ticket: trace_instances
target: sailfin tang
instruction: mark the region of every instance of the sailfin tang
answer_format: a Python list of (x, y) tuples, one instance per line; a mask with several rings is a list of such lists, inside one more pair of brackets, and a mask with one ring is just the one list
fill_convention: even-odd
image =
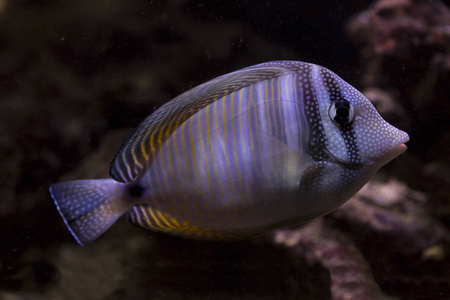
[(51, 185), (50, 192), (61, 215), (69, 230), (80, 245), (84, 245), (89, 243), (101, 236), (114, 222), (130, 208), (123, 203), (122, 198), (123, 184), (110, 179), (99, 179), (97, 180), (79, 180), (59, 183)]
[(294, 71), (285, 66), (260, 64), (221, 76), (186, 92), (175, 98), (161, 107), (141, 123), (134, 132), (123, 145), (111, 163), (109, 172), (111, 177), (120, 182), (130, 182), (144, 172), (153, 159), (162, 144), (174, 131), (178, 127), (193, 115), (208, 105), (229, 94), (255, 83), (284, 75)]

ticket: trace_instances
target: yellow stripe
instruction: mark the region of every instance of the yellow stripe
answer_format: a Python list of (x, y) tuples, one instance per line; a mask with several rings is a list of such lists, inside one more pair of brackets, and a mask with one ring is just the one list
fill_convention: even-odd
[(139, 159), (136, 154), (136, 149), (138, 148), (134, 148), (132, 149), (131, 150), (131, 157), (133, 157), (134, 168), (138, 167), (141, 168), (142, 168), (142, 165), (140, 161), (139, 160)]
[[(258, 101), (258, 99), (253, 99), (253, 88), (252, 91), (251, 95), (253, 103), (253, 108), (255, 112), (255, 126), (256, 132), (259, 132), (259, 121), (258, 112), (258, 108), (260, 104)], [(262, 94), (261, 91), (260, 92), (259, 90), (260, 94)], [(266, 83), (263, 84), (266, 85)]]
[(154, 129), (151, 138), (152, 152), (155, 153), (157, 148), (161, 145), (162, 141), (162, 137), (165, 125), (174, 119), (170, 118), (172, 119), (165, 120), (157, 124)]
[[(256, 131), (257, 137), (260, 133), (259, 128), (259, 118), (265, 118), (264, 113), (265, 115), (264, 107), (262, 106), (267, 106), (267, 101), (268, 103), (267, 96), (267, 86), (268, 82), (266, 81), (264, 84), (264, 90), (263, 92), (263, 88), (260, 84), (258, 87), (258, 93), (260, 98), (263, 99), (263, 104), (259, 101), (255, 100), (255, 103), (258, 103), (258, 108), (261, 104), (261, 108), (262, 112), (260, 115), (257, 108), (255, 106), (255, 115)], [(259, 143), (258, 143), (254, 146), (259, 146), (257, 150), (259, 154), (259, 161), (261, 162), (263, 161), (261, 145), (260, 140), (262, 139), (258, 139)], [(261, 168), (262, 166), (262, 171), (265, 172), (264, 168), (264, 164), (260, 164)]]
[(242, 109), (242, 99), (243, 89), (239, 91), (238, 106), (238, 115), (237, 113), (238, 121), (239, 131), (239, 135), (241, 138), (242, 140), (242, 127), (241, 123), (242, 119), (241, 113)]
[[(247, 139), (244, 132), (243, 131), (242, 123), (242, 119), (247, 118), (247, 119), (246, 123), (249, 128), (251, 128), (250, 119), (250, 112), (248, 109), (248, 104), (247, 107), (247, 116), (244, 116), (244, 112), (242, 112), (242, 109), (243, 103), (247, 99), (243, 98), (245, 97), (244, 93), (245, 89), (241, 89), (239, 93), (239, 106), (238, 110), (239, 126), (239, 134), (241, 142), (241, 148), (247, 147), (246, 143)], [(248, 176), (252, 173), (251, 170), (251, 163), (249, 162), (245, 162), (241, 168), (245, 176), (249, 177)], [(250, 142), (250, 147), (252, 147), (252, 145)], [(250, 104), (249, 100), (246, 101)], [(242, 155), (242, 150), (241, 153)]]
[(145, 216), (145, 221), (147, 222), (148, 226), (153, 227), (155, 227), (155, 224), (152, 223), (153, 218), (152, 217), (152, 216), (148, 214), (149, 212), (148, 210), (151, 208), (143, 207), (143, 206), (141, 207), (142, 215)]
[[(272, 99), (271, 105), (272, 103), (271, 114), (273, 122), (273, 126), (274, 132), (271, 133), (272, 135), (277, 136), (277, 129), (278, 125), (276, 121), (275, 102), (280, 100), (277, 98), (275, 98), (274, 91), (275, 91), (274, 82), (273, 80), (272, 83)], [(278, 84), (275, 86), (279, 87)], [(278, 95), (277, 96), (278, 98)]]
[(167, 123), (171, 124), (168, 122), (162, 122), (159, 127), (155, 130), (155, 132), (154, 136), (157, 136), (157, 143), (156, 143), (158, 147), (161, 145), (163, 140), (162, 140), (164, 136), (164, 130), (167, 124)]
[[(243, 116), (242, 109), (243, 93), (244, 89), (241, 89), (239, 93), (238, 112), (237, 116), (239, 120), (238, 124), (239, 128), (239, 134), (241, 141), (241, 147), (244, 147), (244, 143), (245, 139), (243, 136), (242, 127), (241, 123)], [(244, 163), (244, 165), (240, 167), (241, 171), (239, 171), (239, 167), (238, 162), (236, 159), (236, 164), (239, 176), (239, 180), (238, 181), (239, 185), (239, 189), (240, 199), (244, 199), (244, 186), (242, 182), (242, 176), (241, 172), (244, 173), (244, 177), (245, 175), (245, 169), (249, 164)], [(237, 152), (235, 147), (235, 156)], [(242, 151), (239, 152), (242, 154)], [(249, 171), (246, 173), (250, 173)]]
[(156, 151), (156, 149), (154, 141), (154, 135), (151, 135), (149, 139), (150, 150), (153, 155)]
[(170, 219), (173, 224), (178, 227), (182, 227), (181, 226), (177, 220), (173, 218)]
[[(279, 119), (280, 121), (278, 122), (280, 127), (280, 140), (282, 137), (283, 132), (285, 135), (285, 129), (283, 117), (281, 93), (280, 78), (278, 77), (277, 79), (279, 88), (278, 91), (278, 96), (279, 102), (278, 100), (279, 112)], [(287, 79), (286, 81), (286, 89), (287, 87)], [(282, 99), (285, 100), (291, 100), (289, 99)], [(285, 142), (287, 141), (285, 136)]]
[[(270, 81), (271, 89), (271, 95), (270, 104), (272, 108), (272, 113), (274, 114), (273, 110), (275, 101), (276, 101), (274, 93), (275, 88), (274, 85), (275, 79), (271, 79)], [(271, 170), (275, 169), (274, 168), (274, 163), (270, 156), (270, 162)], [(276, 129), (276, 120), (274, 118), (274, 121), (273, 119), (275, 131)], [(270, 172), (268, 175), (266, 172), (266, 174), (270, 180), (271, 176)], [(272, 135), (274, 135), (277, 133), (271, 132)], [(271, 115), (272, 115), (270, 112), (268, 113)], [(270, 117), (269, 118), (270, 120)]]
[[(232, 116), (232, 131), (233, 147), (233, 151), (236, 168), (237, 173), (238, 177), (238, 182), (241, 182), (241, 176), (238, 164), (236, 147), (236, 143), (234, 125), (234, 119)], [(232, 113), (234, 109), (234, 97), (235, 93), (232, 93), (231, 96), (231, 104), (230, 102), (231, 109), (230, 107)], [(240, 111), (238, 107), (238, 116), (240, 115)]]
[(299, 136), (299, 143), (298, 148), (299, 146), (299, 151), (302, 152), (303, 142), (305, 137), (306, 129), (307, 128), (303, 129), (302, 127), (302, 123), (300, 117), (300, 110), (302, 110), (304, 106), (304, 104), (299, 102), (304, 100), (303, 99), (303, 95), (299, 96), (298, 97), (297, 80), (297, 76), (295, 75), (293, 79), (293, 83), (295, 105), (296, 110), (295, 111), (297, 122), (297, 128)]
[(163, 138), (165, 139), (171, 135), (179, 126), (183, 121), (183, 116), (182, 116), (185, 112), (186, 111), (182, 109), (178, 109), (167, 122), (166, 121), (162, 130), (163, 132)]
[[(158, 160), (155, 160), (151, 167), (151, 168), (154, 172), (154, 175), (152, 176), (147, 176), (148, 184), (148, 186), (155, 186), (155, 185), (162, 190), (162, 189), (164, 186), (163, 182), (161, 182), (161, 173), (162, 165), (160, 165)], [(159, 199), (155, 199), (155, 201), (161, 200)]]
[[(226, 146), (227, 146), (226, 137), (226, 127), (227, 123), (226, 116), (226, 110), (225, 103), (226, 97), (222, 97), (222, 124), (224, 140), (223, 149), (223, 154), (225, 158), (225, 162), (227, 169), (229, 180), (229, 190), (232, 191), (232, 182), (230, 166), (228, 156), (228, 152)], [(220, 136), (218, 127), (216, 127), (216, 130), (217, 136)]]
[[(163, 228), (162, 224), (160, 222), (157, 217), (154, 213), (152, 209), (150, 208), (149, 207), (147, 211), (150, 213), (152, 219), (156, 224), (158, 227)], [(152, 226), (151, 224), (148, 225)]]
[[(262, 108), (261, 118), (265, 118), (268, 120), (269, 124), (269, 129), (270, 127), (270, 119), (268, 115), (268, 108), (269, 98), (268, 87), (271, 80), (270, 81), (266, 81), (264, 84), (264, 91), (262, 86), (259, 87), (260, 91), (259, 91), (262, 96), (263, 94), (263, 98), (264, 102), (260, 105), (265, 105)], [(263, 160), (263, 151), (262, 147), (261, 138), (259, 138), (259, 146), (260, 162), (264, 161)], [(264, 168), (264, 164), (261, 164), (262, 170), (262, 171), (265, 175), (268, 171)], [(258, 129), (257, 133), (259, 134), (260, 133), (259, 128)], [(268, 131), (270, 131), (267, 129), (263, 129)], [(258, 116), (258, 121), (259, 119), (259, 114)]]
[[(171, 140), (169, 139), (166, 140), (167, 156), (168, 160), (173, 183), (175, 190), (176, 195), (179, 196), (180, 194), (178, 186), (178, 181), (175, 175), (174, 169), (173, 166), (172, 157), (170, 149)], [(175, 139), (172, 139), (174, 143), (176, 143)], [(174, 132), (173, 135), (174, 136), (175, 136)], [(175, 146), (174, 144), (174, 148), (175, 150)], [(176, 153), (176, 151), (173, 152)], [(169, 185), (169, 182), (168, 183)]]
[[(174, 174), (172, 174), (174, 182), (175, 181), (176, 181), (182, 185), (182, 190), (185, 190), (185, 182), (182, 178), (180, 181), (180, 175), (182, 175), (182, 171), (179, 156), (179, 150), (177, 146), (177, 136), (174, 131), (174, 133), (172, 135), (172, 139), (174, 152), (175, 158), (175, 163), (177, 166), (178, 173), (177, 176)], [(178, 189), (177, 194), (178, 192), (180, 196), (181, 194), (179, 190)], [(171, 172), (174, 173), (174, 171)]]
[[(151, 130), (147, 130), (142, 134), (143, 136), (141, 140), (141, 151), (146, 161), (146, 164), (149, 164), (149, 162), (153, 157), (154, 156), (154, 152), (151, 147), (151, 142), (149, 139), (147, 142), (149, 143), (149, 147), (150, 145), (148, 152), (145, 146), (146, 145), (146, 140), (147, 136), (151, 135)], [(135, 138), (134, 140), (136, 140)], [(151, 155), (148, 155), (149, 154)]]
[[(268, 126), (267, 130), (270, 135), (271, 133), (271, 125), (270, 112), (269, 103), (268, 99), (265, 103), (266, 109), (266, 116), (268, 124)], [(268, 89), (268, 85), (265, 85), (265, 94), (267, 98), (269, 94)], [(273, 102), (273, 86), (271, 91), (272, 95), (272, 99), (271, 99)], [(272, 81), (271, 79), (271, 83), (272, 85)]]
[[(163, 187), (167, 187), (167, 191), (171, 190), (169, 189), (170, 185), (169, 181), (167, 177), (166, 168), (164, 161), (163, 156), (165, 153), (167, 155), (169, 151), (168, 147), (166, 147), (167, 149), (168, 150), (164, 149), (163, 151), (159, 151), (160, 163), (160, 169), (162, 176)], [(160, 188), (162, 188), (161, 186)], [(165, 150), (167, 151), (164, 151)], [(164, 193), (165, 195), (165, 192)]]
[[(203, 142), (203, 138), (202, 137), (199, 141), (201, 148), (207, 175), (208, 177), (208, 181), (210, 194), (213, 201), (217, 201), (214, 195), (212, 185), (211, 178), (209, 170), (208, 162), (205, 151)], [(209, 122), (209, 107), (208, 105), (205, 109), (206, 113), (206, 126), (207, 134), (208, 134), (207, 138), (210, 139), (209, 133), (210, 129)], [(201, 112), (203, 111), (199, 111), (198, 114), (198, 121), (197, 119), (198, 125), (198, 132), (199, 136), (202, 136), (201, 119)]]
[(226, 123), (226, 109), (225, 102), (226, 97), (224, 96), (222, 99), (222, 109), (223, 127), (224, 133), (223, 131), (224, 140), (225, 144), (227, 144), (227, 140)]
[[(211, 136), (211, 132), (209, 126), (209, 115), (208, 111), (209, 105), (207, 108), (206, 120), (208, 125), (207, 130), (208, 139), (211, 156), (211, 159), (216, 179), (215, 183), (218, 185), (222, 198), (224, 194), (222, 187), (219, 176), (218, 175), (216, 167), (214, 155), (214, 151), (212, 145)], [(217, 116), (217, 108), (216, 110), (217, 105), (217, 101), (215, 101), (214, 104), (213, 108), (214, 112), (214, 117), (215, 127), (217, 128), (218, 123)], [(220, 142), (219, 140), (216, 142)]]
[[(195, 156), (195, 152), (193, 136), (192, 129), (192, 123), (194, 118), (192, 117), (190, 118), (189, 127), (189, 133), (191, 149), (192, 158), (193, 168), (193, 173), (194, 173), (198, 189), (200, 196), (203, 197), (203, 195), (198, 177), (197, 170), (196, 160)], [(200, 116), (200, 111), (199, 114)]]
[(160, 211), (157, 211), (157, 214), (160, 220), (168, 226), (166, 227), (172, 228), (176, 228), (173, 226), (174, 225), (170, 223)]
[(186, 172), (189, 179), (192, 193), (193, 193), (193, 184), (191, 175), (191, 171), (189, 170), (189, 166), (188, 161), (186, 148), (184, 135), (184, 131), (187, 121), (182, 124), (181, 128), (180, 137), (181, 135), (182, 145), (183, 155), (185, 163), (186, 168)]
[[(136, 218), (140, 225), (145, 228), (146, 227), (145, 225), (146, 224), (148, 228), (149, 227), (154, 227), (154, 226), (151, 222), (151, 217), (148, 216), (146, 211), (147, 207), (145, 206), (135, 206)], [(140, 210), (140, 212), (137, 211)], [(144, 224), (144, 220), (145, 222), (145, 224)]]
[(141, 143), (140, 148), (142, 154), (144, 158), (146, 164), (148, 164), (149, 160), (149, 156), (147, 154), (147, 150), (145, 148), (145, 143)]
[[(254, 148), (253, 139), (251, 127), (252, 127), (251, 118), (251, 113), (250, 115), (251, 110), (251, 106), (253, 97), (253, 88), (254, 86), (253, 85), (249, 87), (249, 96), (247, 100), (248, 101), (248, 105), (247, 109), (248, 113), (247, 119), (248, 117), (249, 135), (250, 145), (252, 154), (253, 166), (253, 168), (256, 167), (256, 156), (255, 158)], [(255, 114), (255, 124), (257, 121), (256, 115)], [(254, 108), (255, 110), (256, 112), (256, 108)], [(249, 173), (252, 174), (252, 172)]]

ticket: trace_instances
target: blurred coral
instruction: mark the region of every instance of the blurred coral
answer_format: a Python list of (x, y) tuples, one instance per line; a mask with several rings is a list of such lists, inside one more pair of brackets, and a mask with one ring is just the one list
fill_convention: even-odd
[(334, 217), (358, 224), (357, 226), (363, 226), (368, 230), (372, 230), (397, 239), (397, 244), (398, 250), (406, 253), (423, 251), (429, 247), (438, 243), (445, 242), (450, 242), (450, 234), (447, 229), (426, 210), (426, 202), (430, 199), (426, 194), (412, 190), (403, 183), (391, 178), (388, 182), (379, 182), (372, 180), (365, 186), (350, 200), (333, 213)]
[[(407, 158), (418, 169), (424, 168), (427, 163), (438, 163), (449, 172), (450, 158), (447, 149), (449, 139), (446, 128), (450, 128), (450, 100), (448, 90), (450, 78), (450, 9), (442, 1), (402, 0), (378, 0), (368, 9), (352, 17), (347, 24), (347, 34), (359, 47), (359, 69), (362, 73), (360, 83), (369, 99), (383, 106), (389, 106), (394, 108), (388, 112), (381, 110), (381, 114), (408, 132), (411, 138)], [(419, 174), (427, 173), (418, 171), (419, 176), (411, 176), (413, 173), (403, 174), (413, 185), (430, 193), (438, 193), (439, 201), (443, 201), (450, 196), (450, 188), (443, 191), (437, 191), (433, 180), (429, 180)]]
[[(355, 245), (353, 241), (356, 237), (361, 238), (364, 234), (367, 238), (376, 233), (378, 241), (374, 240), (366, 242), (371, 246), (375, 247), (384, 241), (391, 241), (390, 247), (374, 253), (379, 259), (390, 260), (401, 254), (406, 256), (417, 253), (421, 253), (423, 259), (443, 260), (447, 255), (446, 250), (441, 245), (450, 242), (450, 232), (423, 207), (429, 198), (425, 194), (412, 190), (398, 180), (392, 179), (386, 182), (371, 181), (349, 201), (331, 214), (331, 218), (320, 219), (307, 224), (297, 229), (287, 229), (277, 230), (273, 236), (274, 243), (285, 246), (292, 255), (302, 257), (311, 263), (318, 262), (330, 271), (332, 300), (351, 299), (391, 299), (382, 292), (374, 279), (368, 262), (362, 252), (361, 245)], [(357, 230), (350, 234), (342, 231), (335, 221), (346, 223), (352, 228), (360, 228), (365, 232), (357, 235)]]
[[(411, 0), (379, 0), (368, 10), (360, 13), (352, 18), (349, 22), (347, 28), (348, 34), (361, 43), (369, 44), (375, 54), (402, 57), (405, 59), (414, 55), (422, 55), (419, 53), (425, 49), (433, 51), (436, 56), (444, 55), (447, 57), (442, 61), (447, 61), (450, 49), (450, 10), (439, 0), (433, 1)], [(448, 69), (450, 65), (443, 65)]]
[(287, 229), (277, 230), (274, 235), (274, 243), (287, 247), (293, 256), (301, 256), (307, 259), (311, 263), (318, 261), (330, 272), (331, 282), (331, 294), (333, 300), (351, 300), (368, 299), (373, 300), (380, 299), (391, 299), (383, 294), (374, 279), (370, 268), (366, 261), (358, 249), (353, 243), (350, 237), (335, 229), (323, 219), (318, 219), (307, 224), (299, 229)]

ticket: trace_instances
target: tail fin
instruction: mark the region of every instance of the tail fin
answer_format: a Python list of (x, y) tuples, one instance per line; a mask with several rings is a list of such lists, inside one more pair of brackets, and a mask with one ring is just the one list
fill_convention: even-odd
[(71, 233), (80, 245), (84, 245), (93, 241), (103, 234), (113, 223), (131, 207), (125, 204), (122, 199), (124, 184), (111, 179), (98, 179), (96, 180), (80, 180), (58, 183), (50, 186), (50, 192), (60, 213)]

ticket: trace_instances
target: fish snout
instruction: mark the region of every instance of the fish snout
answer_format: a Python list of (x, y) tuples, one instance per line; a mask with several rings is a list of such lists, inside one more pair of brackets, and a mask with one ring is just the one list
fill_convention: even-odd
[(398, 132), (394, 138), (392, 140), (392, 147), (395, 153), (394, 156), (395, 157), (401, 154), (407, 150), (407, 146), (404, 144), (407, 143), (409, 140), (409, 136), (406, 132), (396, 129), (399, 131)]

